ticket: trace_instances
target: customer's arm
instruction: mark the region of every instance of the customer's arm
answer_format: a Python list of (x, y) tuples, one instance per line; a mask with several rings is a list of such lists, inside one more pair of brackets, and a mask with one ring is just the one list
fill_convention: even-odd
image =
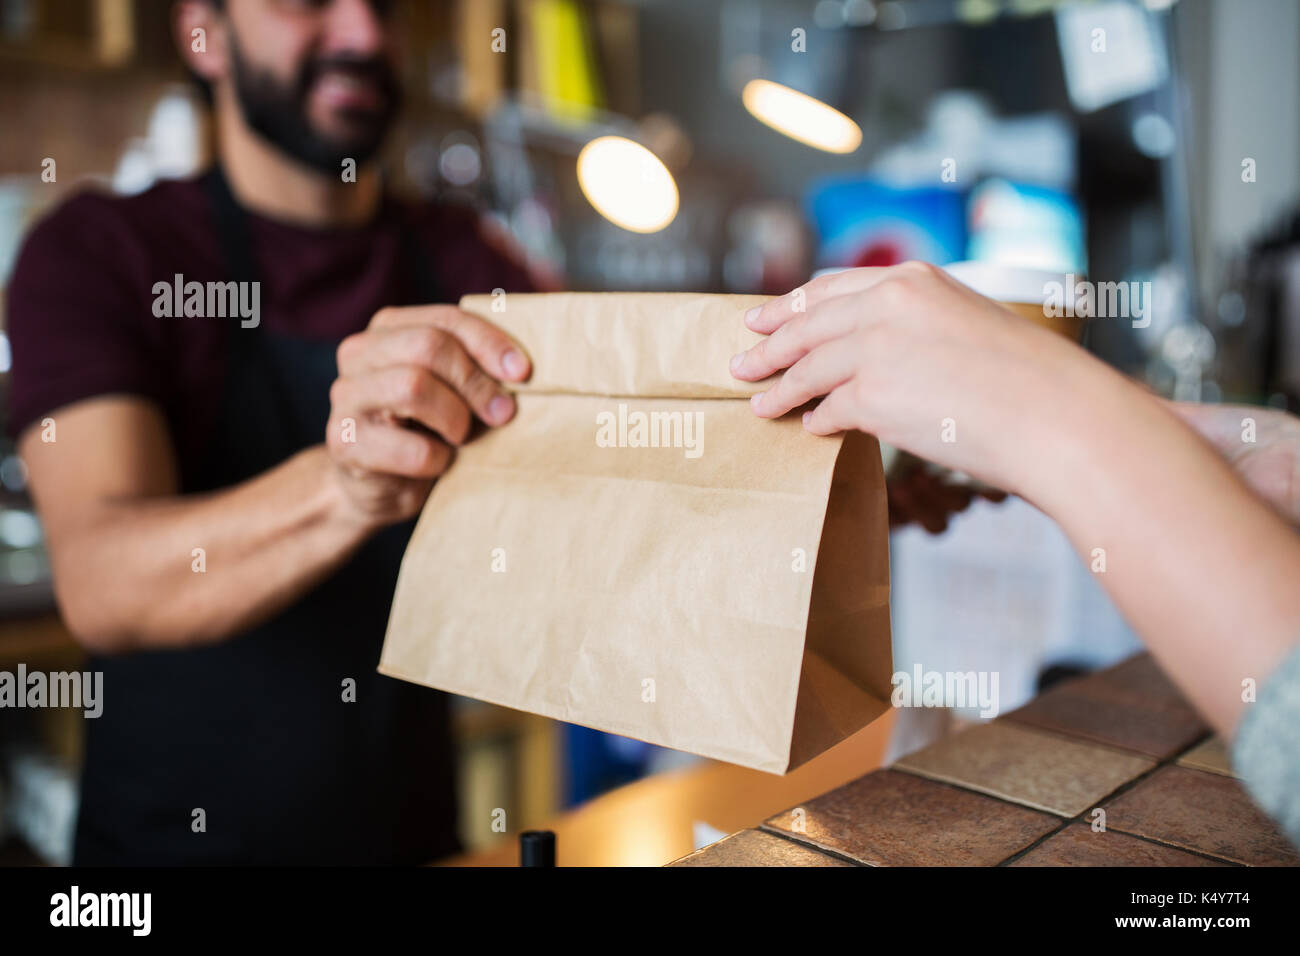
[(1300, 540), (1233, 472), (1220, 456), (1158, 400), (1073, 345), (964, 288), (933, 267), (912, 264), (888, 269), (862, 269), (810, 282), (801, 297), (782, 296), (748, 320), (751, 328), (771, 335), (732, 363), (734, 375), (752, 381), (789, 369), (753, 402), (757, 414), (771, 418), (826, 396), (806, 418), (807, 429), (821, 435), (855, 427), (930, 460), (955, 468), (1030, 499), (1060, 523), (1083, 558), (1167, 671), (1213, 725), (1230, 738), (1244, 715), (1243, 681), (1263, 685), (1300, 637)]
[[(155, 403), (142, 398), (106, 395), (53, 411), (53, 435), (39, 422), (26, 430), (19, 444), (47, 537), (60, 607), (73, 633), (98, 653), (216, 641), (244, 630), (290, 604), (340, 565), (377, 528), (414, 515), (468, 432), (473, 414), (494, 425), (508, 421), (515, 407), (494, 380), (523, 378), (528, 365), (500, 330), (449, 306), (383, 310), (365, 332), (346, 340), (339, 350), (339, 376), (331, 392), (332, 410), (324, 444), (303, 451), (265, 473), (229, 489), (202, 495), (178, 495), (177, 469), (167, 426)], [(355, 422), (355, 441), (345, 441), (344, 419)]]

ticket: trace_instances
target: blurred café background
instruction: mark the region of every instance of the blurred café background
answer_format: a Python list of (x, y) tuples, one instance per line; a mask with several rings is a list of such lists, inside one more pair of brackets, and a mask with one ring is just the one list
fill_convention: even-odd
[[(1300, 5), (1287, 0), (471, 0), (397, 3), (407, 49), (407, 110), (384, 160), (395, 190), (475, 205), (559, 288), (784, 293), (820, 269), (920, 259), (1028, 266), (1109, 281), (1151, 283), (1150, 323), (1096, 319), (1086, 328), (1086, 346), (1164, 395), (1293, 406), (1300, 395), (1300, 55)], [(202, 169), (210, 148), (203, 109), (172, 48), (166, 0), (0, 0), (0, 286), (31, 223), (75, 190), (94, 188), (129, 193)], [(856, 775), (975, 714), (925, 712), (925, 727), (886, 719), (789, 778), (770, 778), (511, 711), (458, 701), (465, 846), (486, 852), (509, 839), (487, 825), (491, 808), (506, 808), (513, 832), (583, 806), (636, 815), (602, 862), (666, 862), (718, 829), (728, 832)], [(1000, 670), (1003, 711), (1028, 699), (1051, 667), (1097, 667), (1131, 653), (1137, 642), (1051, 524), (1024, 502), (980, 503), (939, 536), (904, 528), (892, 538), (896, 670)], [(72, 711), (0, 713), (0, 859), (66, 861), (74, 813), (81, 716)], [(40, 529), (24, 490), (25, 469), (7, 438), (0, 450), (0, 667), (76, 668), (81, 657), (54, 612)], [(0, 415), (11, 356), (0, 334)]]

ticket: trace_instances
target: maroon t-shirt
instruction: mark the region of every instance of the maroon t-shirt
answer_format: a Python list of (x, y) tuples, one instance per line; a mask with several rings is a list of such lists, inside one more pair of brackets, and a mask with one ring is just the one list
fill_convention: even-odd
[[(34, 228), (20, 252), (9, 289), (8, 322), (13, 357), (7, 427), (14, 436), (59, 407), (96, 396), (127, 393), (155, 400), (166, 414), (181, 465), (198, 462), (219, 410), (228, 341), (221, 319), (154, 316), (154, 284), (183, 275), (187, 283), (229, 280), (208, 196), (197, 179), (161, 182), (139, 196), (117, 197), (87, 192), (71, 198)], [(405, 217), (417, 235), (444, 301), (454, 303), (462, 294), (532, 288), (526, 271), (483, 237), (476, 214), (464, 207), (432, 204), (413, 206), (389, 200), (369, 225), (330, 229), (306, 228), (251, 214), (247, 215), (260, 289), (260, 322), (266, 328), (297, 337), (334, 343), (364, 328), (378, 309), (394, 301), (401, 281), (400, 225)]]

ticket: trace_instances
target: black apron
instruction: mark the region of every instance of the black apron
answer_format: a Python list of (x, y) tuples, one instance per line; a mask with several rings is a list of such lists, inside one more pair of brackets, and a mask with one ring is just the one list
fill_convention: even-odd
[[(93, 660), (90, 666), (104, 672), (105, 704), (102, 717), (87, 721), (86, 757), (74, 859), (77, 864), (364, 864), (424, 862), (457, 851), (455, 797), (447, 696), (377, 674), (376, 669), (399, 564), (413, 525), (409, 521), (376, 534), (340, 570), (274, 619), (219, 644), (194, 649), (144, 652)], [(206, 466), (182, 474), (182, 493), (191, 494), (230, 486), (273, 468), (296, 452), (323, 442), (329, 411), (329, 386), (336, 376), (335, 344), (294, 338), (262, 328), (242, 328), (236, 316), (226, 321), (228, 363), (222, 406)], [(218, 168), (206, 176), (229, 279), (252, 281), (257, 277), (246, 219)], [(402, 225), (404, 289), (393, 304), (440, 301), (413, 230)], [(355, 702), (344, 701), (344, 681), (355, 681)]]

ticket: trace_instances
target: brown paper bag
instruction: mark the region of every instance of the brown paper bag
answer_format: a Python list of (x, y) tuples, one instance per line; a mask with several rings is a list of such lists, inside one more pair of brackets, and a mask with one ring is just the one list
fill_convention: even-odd
[(742, 313), (763, 298), (680, 294), (563, 294), (465, 297), (460, 306), (505, 328), (530, 355), (535, 373), (519, 393), (516, 419), (467, 444), (431, 494), (403, 559), (379, 671), (443, 690), (762, 770), (785, 773), (865, 726), (888, 707), (891, 685), (886, 501), (878, 445), (870, 436), (818, 437), (806, 433), (796, 415), (772, 422), (755, 418), (746, 398), (760, 388), (730, 378), (728, 358), (759, 338), (743, 326)]

